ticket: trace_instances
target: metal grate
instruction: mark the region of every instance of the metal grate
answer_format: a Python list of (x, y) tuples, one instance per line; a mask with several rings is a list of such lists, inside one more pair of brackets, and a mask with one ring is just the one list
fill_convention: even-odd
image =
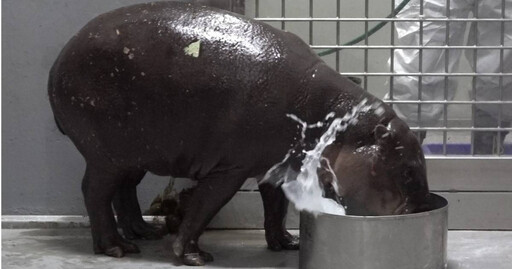
[[(414, 106), (414, 119), (409, 118), (411, 129), (418, 132), (426, 131), (427, 136), (424, 142), (424, 149), (433, 156), (454, 158), (493, 159), (512, 159), (512, 134), (505, 136), (505, 132), (512, 132), (511, 122), (504, 122), (503, 108), (512, 106), (512, 98), (507, 99), (505, 92), (512, 92), (512, 82), (503, 83), (512, 76), (512, 69), (507, 69), (504, 63), (505, 55), (512, 54), (512, 42), (508, 42), (505, 32), (510, 31), (512, 36), (512, 18), (507, 9), (512, 8), (512, 0), (478, 1), (440, 0), (435, 2), (444, 2), (440, 16), (432, 16), (430, 10), (432, 0), (412, 0), (408, 3), (401, 0), (368, 0), (360, 1), (338, 0), (254, 0), (246, 2), (246, 14), (281, 29), (296, 33), (311, 45), (314, 51), (337, 50), (331, 54), (324, 57), (327, 63), (344, 75), (362, 77), (362, 88), (381, 98), (387, 93), (386, 102), (396, 107), (406, 105)], [(397, 52), (414, 51), (418, 65), (416, 70), (407, 72), (397, 71)], [(417, 28), (416, 33), (419, 39), (416, 44), (403, 44), (397, 36), (397, 27), (406, 22)], [(396, 88), (398, 79), (404, 77), (418, 82), (413, 91), (418, 97), (405, 99), (399, 97)], [(499, 90), (498, 98), (478, 98), (480, 80), (497, 82)], [(480, 113), (478, 107), (484, 105), (493, 106), (497, 112), (492, 117), (498, 122), (494, 125), (475, 122), (475, 116)], [(492, 152), (482, 155), (475, 151), (475, 147), (479, 142), (475, 138), (486, 132), (492, 132), (493, 138)], [(500, 42), (489, 44), (478, 39), (480, 32), (479, 26), (492, 24)], [(489, 71), (479, 66), (484, 52), (492, 52), (499, 57), (495, 64), (500, 67)], [(427, 96), (429, 90), (424, 82), (437, 79), (443, 89), (441, 98), (432, 99)], [(430, 44), (429, 39), (433, 25), (444, 26), (444, 41), (440, 44)], [(465, 29), (464, 42), (472, 36), (476, 37), (473, 44), (462, 44), (452, 41), (456, 31), (462, 24)], [(411, 10), (411, 4), (417, 8), (415, 16), (394, 15), (397, 6), (406, 3), (404, 10)], [(435, 121), (426, 121), (428, 109), (434, 105), (442, 112)], [(498, 16), (490, 16), (482, 11), (486, 1), (499, 10)], [(438, 55), (437, 61), (444, 62), (436, 71), (429, 67), (432, 55)], [(462, 2), (470, 9), (467, 16), (460, 16), (458, 9)], [(349, 40), (362, 34), (361, 40), (358, 44), (344, 45)], [(458, 83), (454, 98), (449, 89), (450, 83)], [(383, 22), (387, 23), (372, 35), (367, 33)], [(462, 71), (456, 71), (459, 64)]]

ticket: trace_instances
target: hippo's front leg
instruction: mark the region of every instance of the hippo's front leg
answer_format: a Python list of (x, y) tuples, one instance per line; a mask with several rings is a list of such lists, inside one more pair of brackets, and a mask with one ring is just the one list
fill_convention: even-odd
[(176, 256), (181, 258), (184, 264), (196, 266), (203, 265), (214, 258), (209, 254), (200, 250), (197, 244), (199, 237), (207, 225), (213, 217), (236, 193), (245, 181), (247, 177), (247, 172), (238, 169), (213, 173), (200, 180), (191, 198), (187, 204), (184, 217), (179, 229), (177, 237), (173, 243), (173, 251)]
[(143, 239), (150, 240), (161, 239), (162, 237), (157, 228), (150, 225), (143, 220), (141, 211), (136, 192), (136, 187), (145, 175), (145, 171), (134, 171), (134, 172), (127, 174), (116, 194), (114, 198), (113, 203), (116, 213), (117, 213), (118, 227), (122, 229), (125, 238), (130, 240), (135, 239)]
[(299, 238), (290, 234), (286, 229), (286, 224), (285, 226), (288, 205), (289, 203), (280, 185), (277, 186), (268, 182), (264, 182), (259, 185), (260, 194), (261, 194), (264, 206), (264, 218), (265, 216), (264, 224), (266, 241), (269, 249), (276, 251), (279, 251), (283, 249), (290, 250), (295, 250), (299, 249)]

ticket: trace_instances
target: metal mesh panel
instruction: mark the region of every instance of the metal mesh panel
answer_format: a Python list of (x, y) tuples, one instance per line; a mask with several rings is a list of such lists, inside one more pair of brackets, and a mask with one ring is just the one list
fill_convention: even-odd
[[(396, 108), (405, 105), (414, 108), (411, 115), (404, 115), (413, 131), (426, 132), (426, 138), (423, 144), (426, 152), (432, 158), (453, 158), (512, 159), (512, 135), (506, 135), (512, 128), (502, 112), (503, 108), (512, 106), (512, 98), (507, 97), (512, 90), (512, 84), (504, 81), (512, 77), (512, 71), (506, 68), (505, 56), (512, 53), (512, 44), (507, 42), (507, 31), (512, 32), (512, 18), (507, 9), (512, 8), (512, 0), (481, 1), (439, 0), (411, 0), (398, 15), (392, 14), (403, 0), (367, 0), (361, 1), (337, 0), (253, 0), (246, 3), (246, 14), (281, 29), (296, 33), (318, 53), (327, 50), (337, 50), (322, 58), (343, 75), (361, 77), (362, 88), (381, 98), (387, 97), (385, 101)], [(403, 72), (397, 57), (402, 52), (412, 52), (417, 66), (414, 71)], [(405, 87), (396, 81), (400, 78), (409, 78), (413, 81), (415, 98), (402, 98), (397, 89)], [(405, 30), (399, 28), (406, 22), (415, 29), (414, 34), (418, 38), (416, 43), (404, 45), (400, 38)], [(478, 95), (485, 89), (485, 81), (491, 81), (500, 92), (492, 98), (482, 98)], [(480, 134), (490, 134), (492, 152), (482, 154), (477, 149), (482, 143)], [(499, 40), (493, 43), (488, 40), (480, 40), (485, 25), (492, 26), (493, 36)], [(437, 81), (440, 94), (435, 98), (429, 98), (431, 81)], [(486, 69), (480, 62), (486, 60), (487, 55), (495, 55), (494, 68)], [(486, 14), (484, 2), (491, 3), (499, 13), (495, 15)], [(431, 107), (441, 111), (432, 120), (428, 120)], [(495, 124), (482, 120), (480, 114), (490, 115)], [(487, 105), (495, 114), (484, 113), (478, 108)], [(432, 35), (442, 36), (442, 43), (431, 42)], [(343, 45), (358, 36), (362, 37), (357, 44)], [(468, 15), (460, 17), (462, 1)], [(380, 22), (387, 22), (377, 31), (370, 33)], [(432, 70), (433, 54), (438, 65), (437, 70)], [(410, 13), (413, 8), (415, 16), (405, 16), (405, 9)], [(465, 43), (455, 40), (453, 36), (460, 36)]]

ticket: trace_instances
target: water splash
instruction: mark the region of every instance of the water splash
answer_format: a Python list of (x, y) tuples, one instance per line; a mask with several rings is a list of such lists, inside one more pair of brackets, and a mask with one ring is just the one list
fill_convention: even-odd
[[(321, 169), (329, 173), (334, 178), (331, 182), (335, 191), (338, 191), (337, 180), (328, 160), (321, 156), (326, 147), (334, 142), (338, 133), (344, 131), (351, 125), (355, 125), (358, 121), (358, 117), (360, 113), (367, 112), (375, 106), (365, 104), (368, 100), (364, 99), (342, 118), (337, 118), (333, 119), (327, 130), (320, 138), (314, 149), (308, 151), (304, 151), (305, 156), (300, 171), (296, 172), (287, 166), (282, 166), (290, 156), (289, 152), (283, 161), (270, 169), (265, 176), (264, 180), (271, 178), (278, 178), (278, 183), (283, 183), (281, 187), (287, 197), (295, 206), (299, 211), (304, 210), (308, 211), (314, 214), (323, 213), (341, 215), (345, 215), (345, 208), (341, 205), (330, 199), (324, 197), (324, 192), (318, 177), (318, 170)], [(294, 115), (286, 115), (296, 121), (302, 126), (302, 131), (301, 136), (304, 141), (307, 128), (314, 128), (323, 127), (325, 123), (321, 122), (313, 124), (308, 124)], [(326, 120), (334, 117), (334, 113), (330, 113), (326, 116)]]

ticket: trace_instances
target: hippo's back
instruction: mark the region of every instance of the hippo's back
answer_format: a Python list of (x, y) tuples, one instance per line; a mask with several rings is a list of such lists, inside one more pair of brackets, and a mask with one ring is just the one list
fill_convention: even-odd
[[(126, 7), (101, 15), (90, 22), (68, 42), (53, 67), (49, 79), (49, 97), (57, 120), (84, 155), (90, 154), (91, 148), (101, 149), (103, 155), (110, 155), (111, 159), (125, 150), (127, 142), (131, 145), (134, 156), (139, 156), (149, 150), (148, 158), (156, 158), (154, 152), (162, 151), (161, 156), (180, 148), (192, 155), (216, 145), (212, 151), (219, 152), (227, 136), (231, 143), (246, 143), (241, 138), (266, 141), (271, 137), (278, 143), (281, 130), (290, 106), (289, 101), (301, 84), (301, 79), (296, 76), (319, 60), (305, 43), (295, 36), (236, 14), (206, 7), (175, 2), (157, 2)], [(289, 71), (291, 64), (295, 65), (293, 73)], [(289, 58), (301, 63), (291, 63)]]

